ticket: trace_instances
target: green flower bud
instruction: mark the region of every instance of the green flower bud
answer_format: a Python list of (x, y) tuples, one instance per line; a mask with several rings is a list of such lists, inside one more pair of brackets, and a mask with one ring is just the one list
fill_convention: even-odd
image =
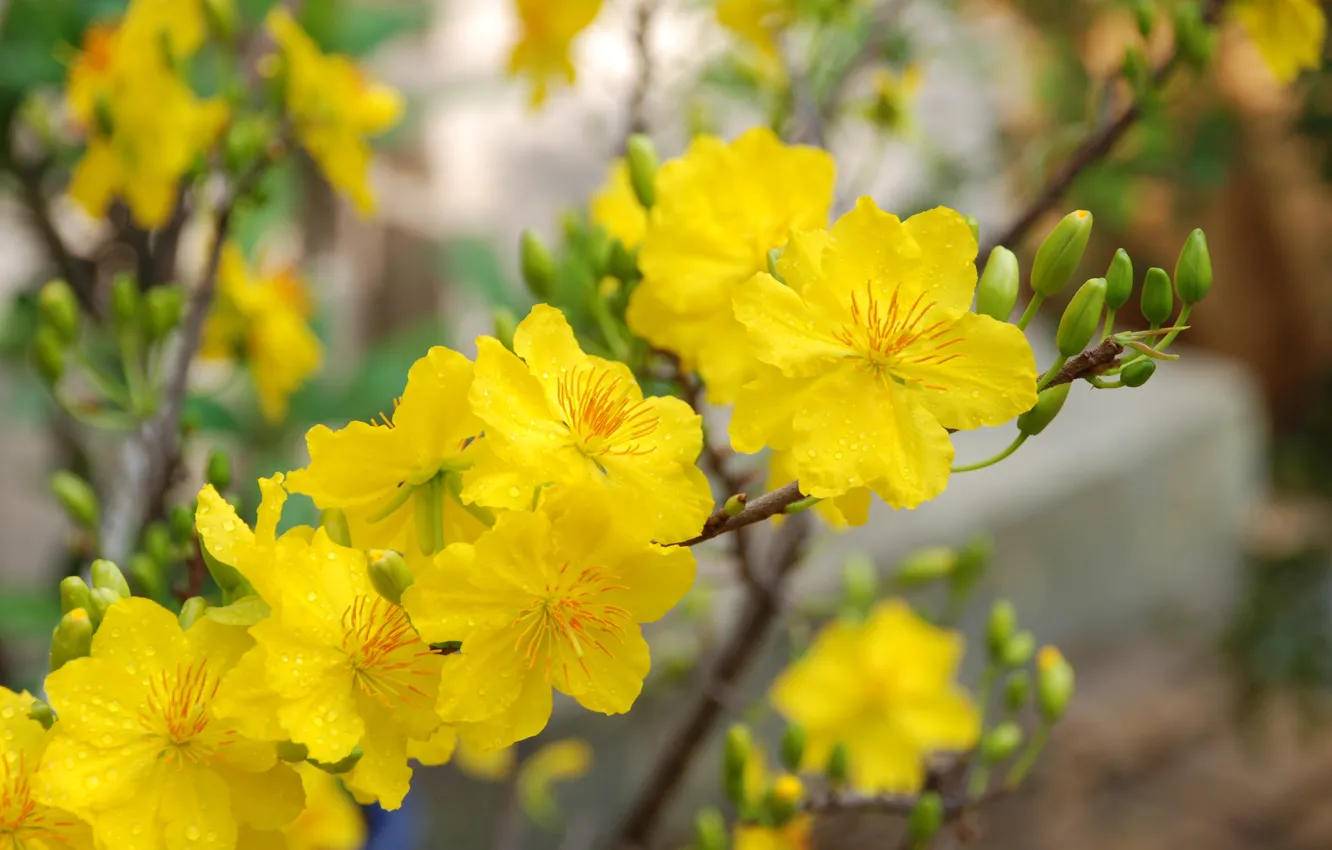
[(403, 592), (413, 584), (414, 577), (401, 554), (391, 550), (375, 549), (366, 552), (367, 563), (369, 575), (372, 584), (380, 596), (396, 605), (400, 605)]
[(1024, 666), (1031, 660), (1036, 648), (1034, 635), (1028, 631), (1020, 631), (1013, 635), (1007, 642), (1003, 649), (1001, 660), (1004, 665), (1010, 668), (1019, 668)]
[(929, 791), (920, 794), (908, 818), (907, 827), (912, 847), (927, 847), (942, 828), (944, 811), (942, 799), (937, 792)]
[(1136, 21), (1139, 31), (1144, 38), (1149, 38), (1156, 22), (1152, 0), (1135, 0), (1133, 5)]
[(794, 772), (799, 770), (803, 762), (806, 740), (804, 728), (795, 722), (787, 726), (782, 738), (780, 751), (783, 765), (790, 771)]
[(360, 745), (356, 745), (348, 756), (336, 762), (330, 763), (319, 762), (311, 759), (309, 763), (328, 773), (335, 775), (345, 774), (355, 768), (363, 756), (363, 751)]
[(1095, 336), (1100, 327), (1105, 301), (1107, 282), (1105, 278), (1094, 278), (1085, 282), (1075, 294), (1061, 317), (1056, 336), (1056, 347), (1063, 357), (1072, 357), (1082, 352)]
[(1141, 313), (1154, 326), (1160, 326), (1168, 321), (1173, 311), (1173, 294), (1169, 275), (1161, 268), (1153, 267), (1148, 270), (1145, 277), (1141, 297)]
[(553, 290), (555, 271), (553, 258), (544, 244), (534, 232), (525, 229), (520, 237), (520, 262), (522, 276), (530, 292), (541, 301), (548, 301)]
[(184, 505), (176, 505), (171, 508), (169, 515), (169, 520), (173, 539), (180, 543), (187, 543), (193, 540), (194, 534), (194, 512), (188, 507)]
[(745, 777), (747, 765), (753, 748), (752, 737), (748, 728), (742, 724), (735, 724), (728, 729), (725, 740), (723, 766), (723, 787), (728, 799), (737, 806), (743, 804), (746, 798)]
[(727, 826), (721, 813), (716, 808), (706, 808), (699, 812), (695, 821), (695, 839), (693, 850), (728, 850), (729, 843)]
[(1195, 229), (1188, 236), (1182, 248), (1175, 267), (1174, 276), (1175, 287), (1182, 302), (1186, 304), (1194, 304), (1203, 300), (1210, 290), (1213, 280), (1212, 265), (1205, 235), (1202, 229)]
[(89, 613), (83, 609), (77, 608), (63, 615), (58, 626), (54, 629), (50, 657), (50, 669), (52, 673), (58, 670), (71, 660), (88, 656), (90, 652), (94, 628)]
[(830, 783), (835, 787), (846, 783), (849, 777), (850, 767), (850, 759), (849, 750), (844, 742), (839, 741), (835, 744), (830, 752), (825, 769), (825, 774)]
[(492, 310), (492, 319), (494, 336), (504, 347), (512, 351), (514, 338), (517, 329), (518, 321), (513, 312), (507, 308), (499, 307)]
[(47, 385), (53, 386), (59, 382), (65, 370), (65, 345), (57, 331), (46, 325), (38, 327), (33, 339), (32, 348), (33, 363), (39, 375)]
[(224, 491), (230, 486), (232, 479), (231, 462), (228, 454), (221, 450), (215, 449), (210, 452), (206, 463), (205, 474), (206, 481), (219, 491)]
[(853, 610), (863, 612), (868, 611), (878, 597), (879, 589), (878, 572), (873, 562), (867, 555), (858, 553), (848, 556), (843, 565), (846, 605)]
[(47, 730), (51, 729), (57, 718), (51, 706), (45, 700), (35, 699), (27, 714), (29, 718), (38, 722)]
[(1121, 374), (1121, 380), (1124, 385), (1130, 387), (1139, 387), (1146, 383), (1154, 374), (1157, 368), (1156, 361), (1149, 359), (1134, 361), (1123, 367)]
[(178, 285), (162, 285), (150, 289), (143, 298), (142, 307), (142, 322), (147, 341), (153, 343), (165, 339), (179, 324), (183, 309), (183, 292)]
[(784, 773), (777, 778), (767, 792), (764, 801), (768, 816), (774, 825), (780, 826), (788, 822), (797, 812), (804, 793), (804, 787), (799, 778), (790, 773)]
[(42, 287), (38, 298), (40, 314), (46, 325), (52, 328), (64, 343), (71, 343), (78, 338), (80, 317), (78, 302), (70, 285), (64, 280), (57, 279), (49, 282)]
[(972, 233), (974, 239), (979, 242), (980, 231), (979, 230), (980, 225), (978, 219), (973, 215), (966, 215), (964, 219)]
[(990, 657), (992, 661), (1001, 659), (1008, 644), (1017, 628), (1017, 617), (1016, 610), (1011, 601), (1004, 599), (998, 599), (992, 606), (987, 626), (987, 645)]
[(143, 531), (142, 550), (164, 567), (176, 561), (170, 527), (164, 521), (153, 521)]
[(89, 613), (95, 626), (99, 626), (103, 620), (107, 611), (113, 605), (123, 599), (116, 591), (110, 588), (93, 588), (91, 592), (92, 607)]
[(88, 610), (91, 606), (91, 590), (80, 576), (68, 576), (60, 582), (60, 593), (62, 614), (78, 609)]
[(1010, 713), (1017, 713), (1024, 707), (1030, 697), (1031, 687), (1031, 676), (1026, 670), (1016, 670), (1005, 682), (1003, 698), (1006, 711)]
[(1131, 258), (1125, 250), (1121, 248), (1116, 251), (1105, 277), (1106, 283), (1105, 302), (1108, 307), (1116, 310), (1124, 306), (1131, 298), (1133, 286), (1133, 268)]
[(639, 203), (646, 209), (650, 209), (655, 202), (655, 180), (659, 159), (654, 145), (649, 137), (643, 134), (633, 134), (628, 140), (626, 148), (626, 156), (631, 184)]
[(994, 545), (991, 537), (986, 534), (978, 534), (969, 539), (957, 552), (957, 563), (948, 581), (954, 594), (969, 592), (979, 580), (992, 557)]
[(276, 744), (276, 753), (279, 760), (290, 763), (298, 763), (304, 761), (308, 758), (309, 754), (308, 748), (304, 745), (293, 741), (281, 741)]
[(128, 583), (119, 567), (111, 561), (104, 559), (97, 559), (92, 562), (90, 569), (93, 590), (104, 588), (111, 590), (121, 599), (129, 598), (131, 594)]
[(976, 314), (989, 316), (999, 321), (1008, 321), (1017, 302), (1020, 280), (1020, 270), (1018, 258), (1012, 251), (1002, 246), (996, 246), (991, 252), (977, 286), (976, 301)]
[(1065, 216), (1051, 231), (1037, 251), (1031, 274), (1031, 286), (1034, 292), (1048, 297), (1057, 294), (1066, 284), (1079, 265), (1088, 242), (1093, 224), (1093, 216), (1087, 211), (1079, 210)]
[(111, 290), (111, 316), (117, 331), (129, 331), (137, 328), (140, 294), (139, 286), (133, 276), (122, 272), (114, 278)]
[(1003, 721), (984, 735), (980, 744), (981, 756), (986, 764), (993, 765), (1006, 761), (1015, 754), (1022, 744), (1024, 736), (1021, 727), (1013, 721)]
[(330, 540), (338, 545), (349, 548), (353, 545), (347, 517), (342, 509), (330, 508), (322, 512), (320, 518), (320, 525), (325, 531)]
[(179, 621), (181, 628), (187, 630), (207, 612), (208, 604), (204, 598), (195, 596), (184, 601), (179, 616)]
[(906, 557), (896, 575), (896, 580), (901, 586), (914, 587), (936, 580), (948, 577), (957, 566), (958, 556), (956, 551), (947, 547), (938, 546), (917, 550)]
[(1017, 425), (1020, 432), (1029, 436), (1039, 435), (1052, 422), (1062, 409), (1071, 387), (1071, 383), (1064, 383), (1041, 390), (1036, 404), (1033, 408), (1017, 418)]
[(146, 595), (150, 597), (157, 597), (165, 587), (164, 569), (158, 560), (145, 552), (137, 552), (130, 556), (128, 567), (128, 574), (135, 579)]
[(1049, 723), (1053, 723), (1062, 717), (1073, 695), (1075, 687), (1074, 671), (1058, 650), (1051, 646), (1045, 646), (1039, 652), (1037, 658), (1037, 697), (1042, 716)]
[(84, 479), (72, 472), (65, 470), (59, 470), (51, 476), (51, 489), (70, 518), (78, 525), (89, 530), (96, 530), (99, 514), (99, 503), (91, 487)]
[(723, 514), (728, 517), (734, 517), (743, 512), (748, 497), (742, 493), (730, 496), (723, 505)]

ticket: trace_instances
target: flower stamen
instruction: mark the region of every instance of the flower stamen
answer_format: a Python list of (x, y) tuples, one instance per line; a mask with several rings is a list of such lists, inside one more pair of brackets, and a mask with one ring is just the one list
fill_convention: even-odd
[(564, 423), (575, 436), (581, 449), (590, 454), (628, 456), (644, 455), (655, 451), (655, 446), (641, 447), (640, 442), (650, 436), (657, 428), (660, 420), (643, 399), (633, 399), (624, 389), (622, 380), (607, 370), (585, 369), (560, 378), (557, 387), (557, 399), (564, 416)]

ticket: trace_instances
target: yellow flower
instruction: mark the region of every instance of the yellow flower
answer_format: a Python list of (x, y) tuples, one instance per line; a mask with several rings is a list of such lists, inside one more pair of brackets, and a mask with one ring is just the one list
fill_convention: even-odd
[(1232, 7), (1236, 18), (1256, 44), (1266, 64), (1279, 82), (1284, 84), (1294, 81), (1303, 69), (1316, 69), (1321, 65), (1327, 23), (1325, 10), (1317, 0), (1243, 0)]
[(346, 56), (324, 54), (285, 9), (277, 7), (268, 14), (267, 25), (285, 61), (283, 65), (286, 109), (298, 137), (331, 185), (348, 195), (361, 214), (368, 215), (375, 209), (375, 199), (370, 187), (368, 175), (371, 152), (366, 138), (384, 132), (398, 122), (403, 110), (402, 98), (394, 89), (369, 82), (360, 68)]
[(806, 728), (806, 764), (812, 769), (824, 766), (833, 747), (841, 741), (849, 748), (851, 785), (866, 793), (915, 793), (923, 785), (925, 757), (936, 750), (970, 748), (979, 734), (979, 713), (964, 691), (952, 682), (964, 647), (960, 635), (936, 627), (917, 617), (901, 599), (879, 603), (863, 624), (837, 620), (824, 627), (807, 653), (780, 675), (773, 686), (772, 699), (781, 714)]
[[(837, 529), (863, 525), (868, 519), (868, 512), (871, 501), (871, 491), (866, 487), (854, 487), (843, 495), (822, 500), (816, 503), (813, 509), (830, 527)], [(774, 490), (798, 479), (798, 469), (794, 458), (789, 451), (773, 451), (770, 457), (767, 490)], [(779, 515), (772, 517), (772, 522), (779, 524), (786, 518)]]
[(156, 62), (166, 66), (172, 66), (193, 55), (203, 43), (206, 35), (206, 18), (202, 0), (132, 0), (122, 21), (123, 36), (127, 48), (125, 62)]
[(294, 821), (280, 830), (266, 831), (242, 830), (238, 847), (244, 850), (359, 850), (364, 847), (367, 835), (367, 825), (361, 810), (336, 777), (307, 763), (296, 764), (306, 796), (306, 807)]
[(655, 546), (628, 532), (601, 501), (577, 495), (549, 502), (541, 511), (501, 513), (494, 527), (472, 544), (454, 544), (441, 553), (404, 594), (404, 604), (422, 635), (429, 641), (461, 641), (461, 652), (445, 657), (444, 682), (440, 690), (439, 711), (445, 721), (457, 725), (463, 742), (480, 750), (495, 750), (539, 733), (549, 720), (553, 686), (591, 710), (611, 714), (629, 710), (651, 665), (639, 624), (658, 620), (684, 595), (694, 578), (694, 558), (687, 548)]
[(269, 421), (280, 422), (287, 416), (289, 398), (322, 364), (323, 346), (308, 324), (310, 306), (304, 284), (291, 269), (268, 276), (252, 274), (238, 246), (229, 243), (224, 247), (219, 266), (217, 299), (204, 329), (201, 357), (230, 359), (240, 352), (244, 353), (265, 416)]
[(458, 767), (469, 777), (483, 781), (494, 782), (505, 780), (511, 776), (515, 765), (516, 749), (511, 746), (488, 750), (480, 750), (463, 739), (459, 741), (456, 754)]
[(565, 738), (548, 743), (524, 760), (518, 772), (516, 783), (517, 795), (521, 809), (533, 822), (549, 830), (558, 831), (560, 824), (560, 810), (554, 795), (555, 783), (575, 781), (586, 775), (592, 764), (593, 750), (587, 741), (575, 738)]
[(781, 31), (791, 23), (794, 11), (791, 0), (717, 0), (716, 15), (719, 23), (754, 46), (769, 62), (776, 63), (779, 58), (777, 38)]
[(406, 388), (393, 413), (382, 424), (354, 422), (335, 432), (320, 424), (305, 435), (311, 460), (307, 468), (290, 473), (286, 483), (291, 492), (308, 494), (321, 509), (339, 508), (347, 512), (353, 544), (361, 549), (380, 548), (432, 555), (449, 542), (474, 540), (489, 517), (460, 502), (461, 471), (470, 467), (480, 448), (473, 443), (484, 427), (468, 405), (468, 394), (473, 382), (473, 363), (455, 351), (435, 346), (409, 370)]
[(873, 78), (874, 94), (865, 111), (866, 118), (878, 128), (891, 133), (904, 133), (911, 128), (910, 104), (920, 84), (919, 66), (912, 65), (900, 74), (890, 69), (881, 68), (876, 71)]
[(1030, 408), (1036, 402), (1034, 357), (1024, 335), (1014, 326), (969, 312), (977, 278), (974, 263), (976, 242), (962, 216), (942, 207), (901, 222), (864, 198), (829, 231), (798, 235), (777, 266), (787, 285), (762, 272), (736, 293), (735, 308), (764, 371), (740, 393), (730, 428), (733, 447), (751, 453), (766, 445), (792, 454), (802, 493), (830, 498), (867, 485), (893, 507), (914, 507), (940, 493), (947, 484), (953, 451), (947, 430), (1002, 424)]
[(604, 228), (610, 236), (617, 239), (627, 248), (632, 250), (638, 247), (642, 241), (647, 227), (647, 215), (632, 187), (627, 163), (624, 158), (618, 158), (609, 165), (605, 183), (593, 196), (590, 203), (591, 220)]
[(556, 308), (538, 304), (519, 325), (514, 337), (514, 355), (493, 338), (479, 338), (475, 380), (468, 398), (485, 426), (487, 451), (465, 475), (464, 498), (486, 505), (514, 509), (530, 508), (538, 488), (552, 487), (548, 493), (580, 487), (601, 493), (626, 509), (616, 524), (637, 526), (646, 537), (667, 543), (696, 536), (714, 504), (706, 478), (694, 463), (701, 448), (701, 419), (687, 404), (676, 398), (645, 397), (626, 365), (584, 354), (564, 316)]
[(238, 822), (260, 829), (277, 829), (299, 815), (304, 799), (299, 778), (290, 767), (277, 761), (274, 743), (250, 739), (215, 713), (216, 702), (227, 695), (223, 680), (252, 642), (243, 630), (203, 618), (183, 633), (175, 615), (148, 599), (129, 598), (112, 605), (94, 637), (90, 656), (69, 662), (45, 681), (49, 700), (59, 719), (37, 775), (36, 790), (42, 802), (78, 813), (90, 823), (99, 846), (128, 850), (186, 847), (231, 848), (237, 845)]
[(743, 386), (758, 370), (743, 328), (735, 319), (731, 296), (758, 272), (768, 269), (768, 251), (784, 246), (793, 232), (825, 227), (833, 193), (834, 165), (828, 153), (814, 148), (784, 145), (770, 130), (756, 127), (729, 144), (713, 137), (698, 137), (682, 157), (665, 163), (657, 174), (656, 199), (638, 259), (644, 278), (631, 297), (626, 316), (631, 330), (657, 346), (678, 354), (687, 368), (698, 371), (706, 382), (709, 399), (715, 403), (732, 403)]
[(809, 814), (802, 813), (797, 815), (782, 826), (775, 827), (758, 824), (736, 824), (734, 835), (734, 850), (807, 850), (812, 846), (811, 839), (813, 819)]
[(569, 56), (571, 42), (596, 18), (603, 0), (514, 0), (521, 27), (521, 34), (510, 55), (508, 70), (510, 76), (524, 75), (531, 85), (530, 107), (536, 109), (544, 102), (553, 79), (572, 85), (576, 78), (575, 68)]
[(86, 824), (70, 813), (41, 803), (32, 795), (32, 783), (48, 744), (54, 734), (28, 716), (34, 700), (27, 692), (16, 693), (0, 686), (0, 768), (0, 850), (93, 850), (91, 832)]
[(304, 745), (316, 762), (335, 763), (349, 756), (359, 744), (364, 755), (344, 779), (350, 790), (396, 809), (407, 792), (412, 770), (407, 764), (409, 739), (428, 741), (440, 723), (434, 711), (442, 658), (421, 641), (403, 609), (378, 596), (369, 579), (363, 552), (335, 545), (321, 528), (309, 536), (289, 533), (274, 543), (271, 536), (286, 497), (279, 476), (260, 481), (263, 492), (258, 535), (254, 534), (210, 485), (200, 492), (196, 524), (202, 541), (214, 557), (235, 567), (269, 603), (273, 613), (249, 629), (257, 644), (237, 664), (231, 697), (219, 700), (218, 712), (243, 729), (250, 728)]
[(408, 754), (410, 758), (426, 766), (436, 766), (448, 763), (454, 756), (458, 748), (458, 738), (457, 731), (451, 726), (441, 725), (431, 736), (428, 740), (420, 741), (414, 740), (409, 742), (408, 749)]

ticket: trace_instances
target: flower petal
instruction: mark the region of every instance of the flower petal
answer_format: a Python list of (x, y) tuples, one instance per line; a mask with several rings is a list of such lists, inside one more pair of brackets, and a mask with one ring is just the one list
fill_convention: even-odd
[(305, 807), (306, 800), (300, 777), (290, 765), (278, 763), (263, 771), (253, 772), (225, 767), (215, 768), (218, 775), (225, 782), (230, 793), (232, 808), (236, 816), (241, 822), (258, 829), (277, 829), (291, 823)]
[(494, 339), (483, 337), (479, 339), (474, 383), (468, 396), (473, 408), (485, 424), (488, 432), (497, 432), (502, 436), (504, 449), (512, 453), (514, 461), (531, 465), (572, 444), (567, 429), (555, 416), (540, 382), (520, 359)]
[(358, 422), (352, 422), (336, 432), (320, 424), (307, 431), (306, 441), (311, 461), (306, 468), (288, 473), (285, 486), (292, 492), (308, 495), (321, 507), (345, 507), (364, 504), (393, 495), (399, 485), (417, 470), (417, 460), (411, 448), (395, 429)]
[(649, 649), (637, 625), (628, 624), (621, 630), (611, 630), (593, 626), (586, 628), (577, 647), (566, 641), (556, 642), (551, 679), (557, 689), (572, 696), (587, 709), (607, 714), (618, 714), (628, 711), (641, 692), (643, 681), (650, 669)]
[(472, 414), (467, 398), (473, 379), (474, 364), (463, 355), (442, 346), (430, 348), (426, 356), (416, 361), (409, 371), (406, 388), (392, 418), (395, 428), (409, 447), (414, 450), (421, 463), (436, 462), (456, 457), (462, 453), (466, 441), (477, 436), (482, 429), (481, 421)]
[(748, 341), (758, 359), (780, 369), (786, 375), (793, 377), (814, 375), (826, 370), (848, 355), (848, 347), (834, 336), (836, 329), (823, 315), (811, 309), (794, 289), (780, 283), (765, 272), (754, 276), (748, 283), (736, 290), (734, 304), (736, 319), (746, 327)]

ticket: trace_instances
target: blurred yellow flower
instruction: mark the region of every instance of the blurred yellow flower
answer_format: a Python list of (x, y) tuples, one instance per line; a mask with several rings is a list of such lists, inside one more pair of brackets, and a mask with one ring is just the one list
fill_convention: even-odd
[(562, 739), (546, 744), (524, 761), (519, 769), (517, 780), (517, 794), (521, 809), (532, 821), (545, 828), (554, 830), (559, 828), (560, 811), (554, 795), (554, 784), (575, 780), (584, 777), (591, 767), (593, 754), (591, 746), (583, 739)]
[(717, 0), (716, 15), (719, 23), (755, 47), (768, 60), (774, 63), (779, 59), (777, 39), (783, 29), (791, 23), (794, 13), (793, 0)]
[(637, 697), (651, 662), (638, 624), (658, 620), (686, 593), (694, 578), (694, 558), (686, 547), (658, 547), (627, 531), (601, 501), (576, 492), (535, 512), (506, 512), (473, 544), (452, 544), (421, 572), (404, 595), (404, 605), (423, 636), (432, 642), (461, 641), (461, 652), (446, 657), (438, 710), (445, 721), (456, 725), (463, 741), (479, 750), (495, 750), (540, 733), (550, 717), (553, 687), (573, 697), (586, 708), (608, 714), (627, 712)]
[(93, 639), (91, 656), (71, 661), (46, 679), (48, 698), (59, 719), (37, 775), (36, 789), (39, 800), (77, 813), (91, 823), (99, 847), (126, 849), (203, 846), (225, 850), (237, 846), (238, 821), (258, 829), (276, 829), (292, 821), (303, 808), (304, 796), (297, 773), (277, 759), (274, 743), (250, 739), (215, 713), (216, 703), (227, 694), (223, 680), (253, 642), (243, 630), (203, 618), (183, 632), (175, 615), (150, 600), (129, 597), (110, 607)]
[(258, 395), (262, 412), (269, 421), (280, 422), (287, 416), (289, 398), (322, 366), (323, 346), (308, 324), (310, 305), (304, 282), (290, 268), (264, 277), (251, 270), (238, 246), (229, 243), (224, 246), (218, 269), (217, 296), (203, 332), (200, 354), (204, 358), (231, 359), (243, 354)]
[(472, 362), (450, 349), (435, 346), (409, 369), (406, 387), (391, 416), (379, 423), (352, 422), (336, 432), (322, 425), (311, 428), (305, 437), (311, 460), (307, 468), (289, 473), (287, 484), (289, 491), (309, 495), (321, 509), (340, 508), (347, 513), (353, 544), (361, 549), (386, 548), (410, 554), (432, 555), (447, 543), (474, 540), (489, 518), (460, 502), (461, 472), (471, 466), (479, 450), (472, 444), (484, 427), (467, 402), (474, 369)]
[(631, 371), (624, 364), (584, 354), (561, 311), (541, 303), (519, 324), (514, 339), (514, 354), (492, 338), (479, 338), (475, 380), (468, 398), (485, 426), (487, 451), (464, 476), (464, 498), (492, 507), (528, 509), (541, 488), (550, 494), (577, 488), (600, 494), (620, 506), (633, 505), (615, 523), (637, 529), (647, 539), (673, 543), (697, 535), (713, 506), (710, 485), (695, 463), (702, 443), (701, 418), (683, 401), (670, 397), (644, 397)]
[(700, 372), (712, 403), (734, 402), (742, 385), (756, 375), (758, 365), (732, 307), (732, 298), (756, 273), (768, 269), (768, 251), (784, 246), (792, 233), (826, 226), (834, 182), (834, 162), (826, 152), (810, 147), (786, 146), (767, 128), (755, 128), (729, 144), (710, 136), (697, 137), (682, 157), (666, 162), (657, 174), (656, 199), (638, 259), (644, 280), (633, 291), (626, 315), (630, 328), (654, 345), (678, 354), (686, 368)]
[(1031, 347), (1017, 327), (969, 312), (977, 278), (975, 266), (976, 241), (962, 216), (941, 207), (901, 222), (864, 198), (829, 231), (798, 235), (777, 265), (786, 285), (763, 272), (736, 292), (735, 309), (764, 372), (741, 392), (730, 427), (733, 447), (751, 453), (767, 446), (790, 453), (804, 494), (832, 498), (866, 485), (894, 507), (914, 507), (940, 493), (947, 484), (953, 452), (947, 429), (968, 429), (1007, 422), (1035, 405), (1037, 376)]
[(734, 850), (807, 850), (812, 846), (811, 839), (813, 819), (809, 814), (801, 813), (782, 825), (777, 827), (758, 824), (742, 823), (736, 825), (734, 833)]
[(32, 785), (48, 743), (54, 735), (28, 716), (34, 700), (27, 692), (16, 693), (0, 686), (0, 762), (0, 847), (4, 850), (93, 850), (92, 834), (87, 824), (68, 812), (41, 803), (33, 796)]
[(610, 236), (617, 239), (627, 248), (632, 250), (638, 247), (642, 241), (647, 227), (647, 214), (638, 199), (631, 182), (627, 163), (624, 158), (617, 158), (609, 165), (605, 183), (593, 196), (590, 202), (591, 220), (604, 228)]
[(403, 110), (402, 98), (390, 87), (371, 83), (355, 62), (342, 55), (325, 55), (284, 8), (276, 7), (268, 14), (267, 25), (285, 61), (281, 64), (287, 112), (298, 138), (331, 185), (348, 196), (363, 215), (369, 215), (376, 207), (368, 176), (371, 152), (366, 138), (384, 132), (398, 122)]
[(514, 0), (521, 30), (519, 39), (513, 48), (509, 59), (508, 72), (511, 76), (525, 75), (531, 85), (530, 106), (533, 110), (543, 104), (553, 79), (572, 86), (576, 79), (576, 70), (569, 56), (571, 43), (595, 19), (601, 8), (602, 0)]
[(368, 577), (364, 552), (335, 545), (321, 528), (310, 535), (289, 534), (270, 544), (285, 498), (281, 475), (261, 481), (260, 535), (255, 535), (210, 485), (200, 492), (196, 523), (202, 542), (214, 557), (235, 567), (264, 597), (273, 613), (250, 628), (256, 644), (237, 664), (231, 697), (219, 700), (217, 711), (236, 725), (304, 745), (316, 762), (337, 763), (359, 746), (364, 754), (343, 780), (351, 790), (392, 810), (400, 806), (413, 773), (407, 762), (409, 740), (428, 741), (440, 724), (434, 710), (442, 660), (420, 639), (402, 608), (378, 596)]
[(516, 747), (510, 746), (488, 750), (482, 750), (468, 743), (467, 739), (460, 739), (456, 754), (456, 763), (465, 774), (480, 781), (497, 782), (509, 778), (512, 774), (516, 760)]
[(849, 749), (851, 786), (866, 793), (913, 793), (921, 789), (927, 755), (941, 749), (969, 749), (979, 736), (979, 713), (967, 694), (953, 682), (963, 649), (962, 636), (936, 627), (921, 619), (902, 600), (890, 600), (877, 605), (864, 623), (835, 620), (822, 629), (807, 652), (779, 676), (772, 688), (772, 700), (780, 713), (805, 727), (807, 738), (805, 758), (808, 768), (820, 770), (839, 741)]
[(368, 834), (364, 815), (336, 777), (308, 764), (300, 764), (298, 768), (306, 796), (306, 808), (297, 819), (283, 830), (289, 850), (357, 850), (363, 846)]
[(1255, 43), (1273, 75), (1282, 84), (1293, 82), (1303, 69), (1316, 69), (1321, 66), (1327, 23), (1326, 14), (1322, 5), (1316, 0), (1242, 0), (1232, 6), (1233, 13)]
[(865, 116), (873, 125), (886, 132), (893, 133), (906, 133), (911, 127), (911, 102), (919, 88), (921, 77), (919, 66), (911, 65), (901, 72), (886, 68), (876, 70), (873, 77), (873, 95), (864, 111)]

